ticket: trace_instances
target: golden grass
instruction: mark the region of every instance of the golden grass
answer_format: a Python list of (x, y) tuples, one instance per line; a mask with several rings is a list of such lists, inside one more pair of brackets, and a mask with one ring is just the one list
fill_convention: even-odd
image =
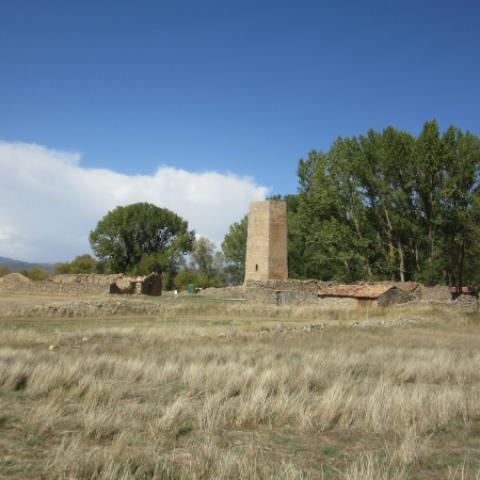
[[(341, 478), (347, 480), (430, 478), (479, 479), (480, 439), (480, 380), (479, 321), (474, 317), (434, 311), (392, 310), (387, 318), (416, 317), (420, 323), (404, 327), (359, 329), (348, 326), (354, 315), (345, 312), (330, 320), (326, 314), (317, 320), (327, 323), (327, 329), (307, 333), (259, 332), (258, 327), (236, 318), (232, 323), (204, 319), (127, 319), (5, 320), (0, 322), (0, 478), (99, 479), (316, 479)], [(281, 319), (282, 323), (301, 324), (296, 319)]]

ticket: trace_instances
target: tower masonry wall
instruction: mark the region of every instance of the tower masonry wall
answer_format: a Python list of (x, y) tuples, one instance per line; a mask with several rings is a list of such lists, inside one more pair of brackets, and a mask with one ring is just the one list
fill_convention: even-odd
[(247, 249), (245, 271), (245, 281), (255, 280), (288, 279), (287, 244), (287, 218), (285, 202), (272, 201), (253, 202), (250, 207), (248, 222)]
[(288, 279), (288, 253), (287, 240), (288, 236), (287, 227), (287, 211), (285, 202), (270, 202), (269, 242), (269, 279)]

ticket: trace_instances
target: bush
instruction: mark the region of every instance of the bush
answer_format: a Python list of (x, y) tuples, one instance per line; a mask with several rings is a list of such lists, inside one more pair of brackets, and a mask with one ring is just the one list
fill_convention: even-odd
[(181, 270), (177, 275), (174, 280), (174, 284), (176, 288), (180, 290), (183, 289), (187, 289), (188, 285), (191, 284), (196, 288), (203, 287), (203, 282), (201, 277), (198, 271), (190, 269)]
[(54, 268), (53, 272), (55, 275), (60, 274), (66, 274), (70, 273), (70, 263), (66, 262), (65, 263), (61, 262), (54, 264)]
[(26, 274), (25, 271), (21, 272), (33, 281), (39, 281), (46, 280), (49, 276), (48, 272), (41, 268), (35, 267), (29, 272), (27, 270)]

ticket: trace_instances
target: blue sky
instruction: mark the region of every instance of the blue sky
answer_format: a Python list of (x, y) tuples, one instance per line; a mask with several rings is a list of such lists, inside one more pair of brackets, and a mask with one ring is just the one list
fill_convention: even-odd
[(253, 177), (255, 185), (269, 188), (270, 193), (294, 193), (297, 187), (296, 170), (298, 160), (312, 149), (327, 149), (335, 137), (365, 133), (368, 128), (382, 129), (390, 124), (417, 134), (424, 121), (436, 117), (444, 129), (450, 124), (479, 133), (478, 113), (480, 109), (480, 3), (472, 1), (265, 1), (49, 1), (5, 0), (0, 3), (0, 140), (7, 144), (35, 144), (61, 152), (80, 152), (82, 169), (100, 168), (127, 175), (153, 175), (161, 165), (194, 173), (212, 171)]

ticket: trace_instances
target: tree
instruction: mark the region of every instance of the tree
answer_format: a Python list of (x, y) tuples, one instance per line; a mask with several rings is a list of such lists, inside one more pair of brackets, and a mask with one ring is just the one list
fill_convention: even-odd
[(185, 254), (191, 251), (194, 238), (194, 232), (188, 230), (188, 223), (172, 211), (147, 203), (137, 203), (128, 206), (115, 208), (99, 221), (96, 227), (90, 234), (90, 244), (93, 251), (98, 258), (106, 263), (108, 270), (114, 273), (127, 272), (135, 272), (145, 256), (157, 255), (155, 268), (161, 272), (165, 271), (175, 275), (179, 258)]
[(84, 274), (95, 273), (97, 268), (97, 262), (92, 256), (88, 254), (84, 254), (76, 257), (70, 264), (69, 269), (69, 273)]
[(479, 230), (477, 221), (480, 205), (476, 191), (479, 182), (480, 164), (480, 139), (468, 133), (464, 133), (451, 126), (442, 137), (442, 142), (445, 156), (443, 177), (439, 195), (439, 206), (441, 222), (437, 226), (440, 239), (437, 243), (438, 255), (444, 259), (445, 270), (448, 276), (446, 280), (449, 284), (455, 285), (460, 289), (464, 285), (465, 273), (469, 279), (479, 266), (479, 249), (477, 245)]
[(227, 264), (225, 268), (228, 275), (234, 283), (239, 284), (243, 282), (245, 269), (246, 248), (248, 219), (246, 214), (240, 221), (235, 223), (230, 226), (228, 231), (224, 238), (221, 246), (224, 257)]
[(196, 288), (203, 288), (204, 286), (202, 279), (201, 279), (198, 271), (194, 269), (189, 268), (185, 268), (180, 271), (176, 276), (174, 280), (174, 286), (179, 290), (187, 290), (189, 284), (193, 285)]
[(216, 251), (216, 244), (203, 236), (195, 240), (192, 255), (192, 264), (190, 268), (185, 270), (196, 274), (195, 285), (203, 288), (223, 286), (228, 282), (225, 273), (225, 262), (223, 253)]
[(195, 240), (192, 253), (192, 258), (200, 274), (205, 277), (208, 286), (209, 280), (215, 273), (214, 266), (214, 256), (216, 248), (215, 244), (207, 238), (201, 237)]
[(21, 273), (29, 278), (33, 281), (42, 281), (47, 279), (49, 275), (48, 272), (43, 269), (38, 267), (33, 267), (30, 271), (24, 270), (23, 269)]

